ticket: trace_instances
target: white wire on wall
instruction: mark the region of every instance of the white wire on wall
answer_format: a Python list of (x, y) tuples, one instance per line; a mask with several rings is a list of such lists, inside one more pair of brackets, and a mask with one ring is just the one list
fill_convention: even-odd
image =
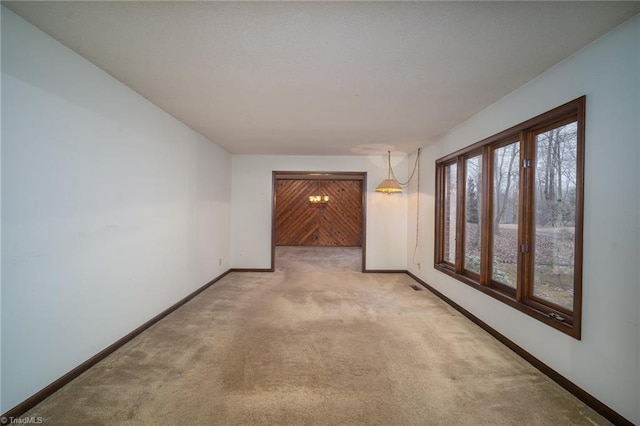
[(412, 258), (412, 263), (420, 268), (420, 261), (416, 262), (416, 256), (418, 249), (419, 245), (420, 227), (420, 186), (420, 148), (418, 151), (416, 162), (418, 164), (417, 169), (417, 174), (416, 205), (416, 228), (415, 243), (414, 250)]
[(415, 244), (412, 259), (412, 263), (420, 268), (420, 262), (416, 261), (416, 257), (420, 241), (420, 168), (420, 157), (421, 149), (419, 148), (417, 152), (416, 159), (413, 170), (406, 183), (400, 182), (396, 177), (391, 166), (391, 159), (390, 150), (388, 156), (389, 168), (391, 175), (396, 182), (401, 186), (407, 187), (413, 178), (417, 170), (417, 187), (416, 192), (417, 196), (416, 203), (416, 229)]

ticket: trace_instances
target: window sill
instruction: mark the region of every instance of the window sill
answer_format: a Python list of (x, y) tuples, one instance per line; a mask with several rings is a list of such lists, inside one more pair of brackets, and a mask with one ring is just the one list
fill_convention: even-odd
[(482, 285), (478, 282), (470, 277), (456, 272), (448, 265), (444, 264), (434, 264), (435, 269), (450, 276), (463, 283), (477, 290), (514, 308), (519, 311), (544, 323), (559, 331), (581, 341), (581, 332), (580, 327), (572, 323), (572, 318), (567, 318), (566, 314), (561, 315), (567, 319), (564, 321), (560, 321), (549, 314), (559, 314), (551, 309), (547, 310), (539, 309), (526, 303), (526, 301), (519, 301), (513, 296), (506, 292), (490, 286)]

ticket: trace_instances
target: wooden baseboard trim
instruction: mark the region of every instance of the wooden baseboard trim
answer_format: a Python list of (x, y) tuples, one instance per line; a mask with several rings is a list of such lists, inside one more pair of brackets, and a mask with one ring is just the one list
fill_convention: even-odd
[(524, 349), (468, 311), (464, 308), (422, 280), (409, 271), (405, 271), (407, 275), (469, 319), (544, 374), (615, 425), (633, 426), (633, 423), (574, 383), (569, 380)]
[[(407, 270), (365, 270), (364, 273), (405, 273), (411, 278), (455, 309), (543, 373), (614, 424), (628, 426), (633, 426), (633, 423), (538, 359), (521, 347), (440, 292)], [(231, 272), (273, 272), (273, 269), (252, 269), (238, 268), (229, 270), (215, 278), (137, 328), (78, 366), (24, 401), (1, 415), (7, 418), (17, 418), (64, 386), (150, 327), (186, 303)]]
[(131, 340), (162, 319), (185, 304), (196, 296), (227, 275), (231, 271), (228, 270), (157, 315), (118, 340), (67, 373), (13, 408), (2, 414), (2, 418), (17, 418), (35, 406), (92, 367)]
[(403, 274), (408, 272), (405, 270), (378, 270), (366, 269), (361, 272), (366, 273), (401, 273)]
[(229, 271), (232, 272), (274, 272), (274, 268), (233, 268)]

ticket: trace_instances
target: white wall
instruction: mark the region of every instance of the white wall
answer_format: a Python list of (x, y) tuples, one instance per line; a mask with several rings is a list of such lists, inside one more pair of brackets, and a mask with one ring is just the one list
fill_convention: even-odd
[(231, 163), (229, 154), (3, 7), (2, 14), (2, 413), (28, 397), (229, 268)]
[[(640, 17), (636, 17), (593, 43), (470, 119), (424, 149), (422, 163), (424, 172), (421, 180), (422, 242), (419, 254), (421, 269), (408, 262), (411, 271), (570, 380), (636, 424), (640, 424), (640, 344), (639, 313), (640, 191), (640, 82)], [(586, 128), (586, 157), (583, 304), (582, 340), (578, 341), (433, 269), (435, 163), (436, 159), (585, 94), (587, 95)], [(415, 217), (415, 186), (410, 197), (409, 246), (415, 233), (411, 223)]]
[[(385, 195), (375, 192), (375, 187), (387, 176), (386, 155), (372, 156), (262, 156), (234, 155), (232, 161), (232, 267), (237, 268), (269, 268), (271, 264), (272, 171), (351, 171), (368, 173), (367, 196), (366, 265), (367, 269), (406, 269), (406, 243), (407, 207), (405, 194)], [(392, 156), (392, 165), (399, 180), (406, 179), (407, 165), (406, 156)]]

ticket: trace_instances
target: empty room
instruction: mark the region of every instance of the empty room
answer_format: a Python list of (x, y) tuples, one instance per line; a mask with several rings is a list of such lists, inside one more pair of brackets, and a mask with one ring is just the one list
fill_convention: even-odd
[(218, 424), (417, 425), (640, 425), (640, 1), (429, 2), (1, 1), (0, 277), (1, 281), (0, 404), (1, 424), (92, 425)]

